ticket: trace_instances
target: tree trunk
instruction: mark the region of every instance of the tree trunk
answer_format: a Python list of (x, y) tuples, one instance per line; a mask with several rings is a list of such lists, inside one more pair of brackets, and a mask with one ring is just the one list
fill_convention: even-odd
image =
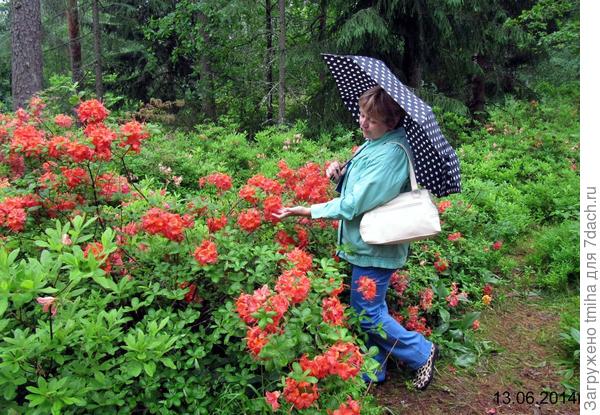
[(416, 15), (408, 17), (406, 21), (406, 28), (404, 37), (405, 43), (402, 64), (402, 68), (403, 72), (406, 77), (407, 85), (413, 89), (417, 89), (421, 86), (423, 74), (424, 58), (424, 39), (423, 16), (422, 6), (419, 0), (415, 3)]
[[(318, 35), (317, 39), (320, 50), (324, 50), (327, 30), (327, 14), (328, 0), (320, 0), (319, 5), (319, 13), (318, 17), (319, 25)], [(325, 100), (324, 91), (321, 89), (317, 94), (316, 100), (317, 102), (317, 110), (319, 114), (323, 115), (325, 112)], [(326, 82), (326, 73), (325, 65), (322, 65), (322, 69), (319, 73), (319, 85), (323, 86)]]
[(200, 28), (199, 30), (204, 42), (204, 51), (200, 51), (200, 63), (202, 68), (203, 76), (202, 80), (204, 97), (203, 102), (203, 112), (212, 120), (216, 120), (217, 118), (216, 104), (214, 94), (214, 74), (210, 60), (207, 52), (211, 47), (211, 40), (208, 31), (205, 29), (208, 25), (208, 17), (201, 11), (197, 13), (196, 17), (200, 24)]
[(483, 120), (485, 116), (486, 93), (485, 92), (485, 74), (489, 72), (493, 69), (493, 66), (485, 56), (476, 53), (473, 57), (473, 61), (480, 67), (483, 73), (473, 75), (471, 78), (471, 98), (468, 106), (471, 113), (472, 117), (479, 120)]
[(272, 12), (273, 6), (271, 0), (265, 0), (266, 17), (265, 21), (266, 25), (266, 54), (265, 58), (266, 78), (266, 96), (267, 110), (266, 119), (267, 123), (271, 123), (273, 120), (273, 46), (273, 35)]
[(94, 45), (95, 67), (95, 83), (96, 95), (98, 100), (102, 100), (104, 90), (103, 86), (102, 75), (102, 64), (100, 28), (99, 11), (99, 7), (98, 0), (93, 0), (92, 4), (93, 10), (93, 25)]
[(12, 85), (13, 109), (24, 108), (31, 97), (42, 89), (43, 74), (42, 59), (42, 47), (41, 43), (42, 37), (40, 0), (13, 0), (11, 14), (11, 48), (12, 52), (11, 59)]
[(71, 62), (72, 78), (73, 82), (78, 83), (78, 88), (81, 89), (83, 80), (82, 63), (82, 58), (79, 26), (78, 5), (78, 0), (68, 0), (67, 9), (67, 20), (69, 36), (69, 45)]
[(285, 120), (285, 76), (286, 68), (285, 45), (286, 30), (285, 23), (285, 0), (279, 0), (279, 76), (279, 101), (278, 124), (282, 125)]

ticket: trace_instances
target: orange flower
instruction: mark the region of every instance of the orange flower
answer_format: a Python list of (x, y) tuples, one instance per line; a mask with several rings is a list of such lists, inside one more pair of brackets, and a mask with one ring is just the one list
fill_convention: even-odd
[(194, 256), (196, 260), (200, 265), (213, 264), (217, 262), (218, 258), (218, 254), (216, 245), (213, 241), (205, 240), (196, 248), (194, 252)]
[(80, 104), (76, 111), (81, 122), (85, 124), (90, 123), (96, 123), (101, 122), (107, 117), (109, 113), (103, 105), (102, 103), (95, 99), (91, 99), (83, 102)]
[(486, 305), (487, 305), (491, 304), (492, 300), (492, 296), (490, 295), (484, 295), (482, 298), (482, 302)]
[(309, 407), (318, 399), (319, 395), (317, 385), (302, 381), (299, 382), (291, 378), (287, 378), (285, 387), (283, 392), (285, 400), (293, 405), (297, 409), (304, 409)]
[(360, 292), (365, 300), (370, 301), (374, 299), (376, 295), (376, 284), (374, 280), (366, 276), (361, 276), (358, 280), (358, 287), (357, 291)]

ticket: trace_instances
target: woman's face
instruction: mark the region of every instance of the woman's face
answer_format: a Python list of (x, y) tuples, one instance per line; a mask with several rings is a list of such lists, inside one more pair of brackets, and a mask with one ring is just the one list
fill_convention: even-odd
[(359, 123), (360, 127), (362, 131), (364, 137), (372, 140), (376, 140), (382, 136), (387, 132), (391, 130), (391, 128), (381, 121), (367, 114), (360, 108)]

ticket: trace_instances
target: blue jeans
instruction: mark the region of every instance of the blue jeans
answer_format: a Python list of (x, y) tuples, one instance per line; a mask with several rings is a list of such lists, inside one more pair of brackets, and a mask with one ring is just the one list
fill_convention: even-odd
[[(378, 381), (384, 380), (387, 359), (390, 355), (406, 364), (411, 369), (415, 370), (424, 365), (430, 354), (433, 345), (419, 332), (406, 330), (403, 326), (390, 316), (385, 299), (391, 276), (395, 270), (372, 267), (360, 267), (352, 264), (351, 301), (351, 305), (358, 315), (363, 314), (360, 323), (361, 327), (367, 332), (369, 337), (368, 346), (378, 346), (379, 352), (375, 357), (382, 367), (376, 374)], [(367, 276), (376, 282), (376, 297), (369, 301), (363, 298), (362, 293), (358, 292), (358, 279), (362, 276)], [(384, 331), (385, 338), (379, 334), (379, 327)]]

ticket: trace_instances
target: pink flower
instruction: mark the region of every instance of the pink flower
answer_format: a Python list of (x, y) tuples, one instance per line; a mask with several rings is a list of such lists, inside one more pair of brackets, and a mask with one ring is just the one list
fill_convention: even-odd
[(56, 314), (57, 310), (55, 303), (56, 298), (49, 296), (47, 297), (39, 297), (35, 300), (42, 305), (44, 313), (49, 312), (54, 316)]
[(72, 244), (72, 241), (69, 235), (67, 234), (63, 234), (62, 239), (62, 244), (68, 246)]
[(473, 330), (478, 330), (480, 326), (480, 324), (479, 320), (476, 320), (474, 321), (472, 326)]
[(266, 392), (265, 397), (266, 400), (269, 405), (271, 405), (273, 411), (275, 411), (280, 407), (280, 403), (278, 401), (279, 396), (281, 395), (281, 391), (277, 391), (273, 392)]
[(492, 246), (492, 249), (496, 250), (500, 250), (502, 248), (503, 242), (499, 240), (499, 241), (494, 242)]

